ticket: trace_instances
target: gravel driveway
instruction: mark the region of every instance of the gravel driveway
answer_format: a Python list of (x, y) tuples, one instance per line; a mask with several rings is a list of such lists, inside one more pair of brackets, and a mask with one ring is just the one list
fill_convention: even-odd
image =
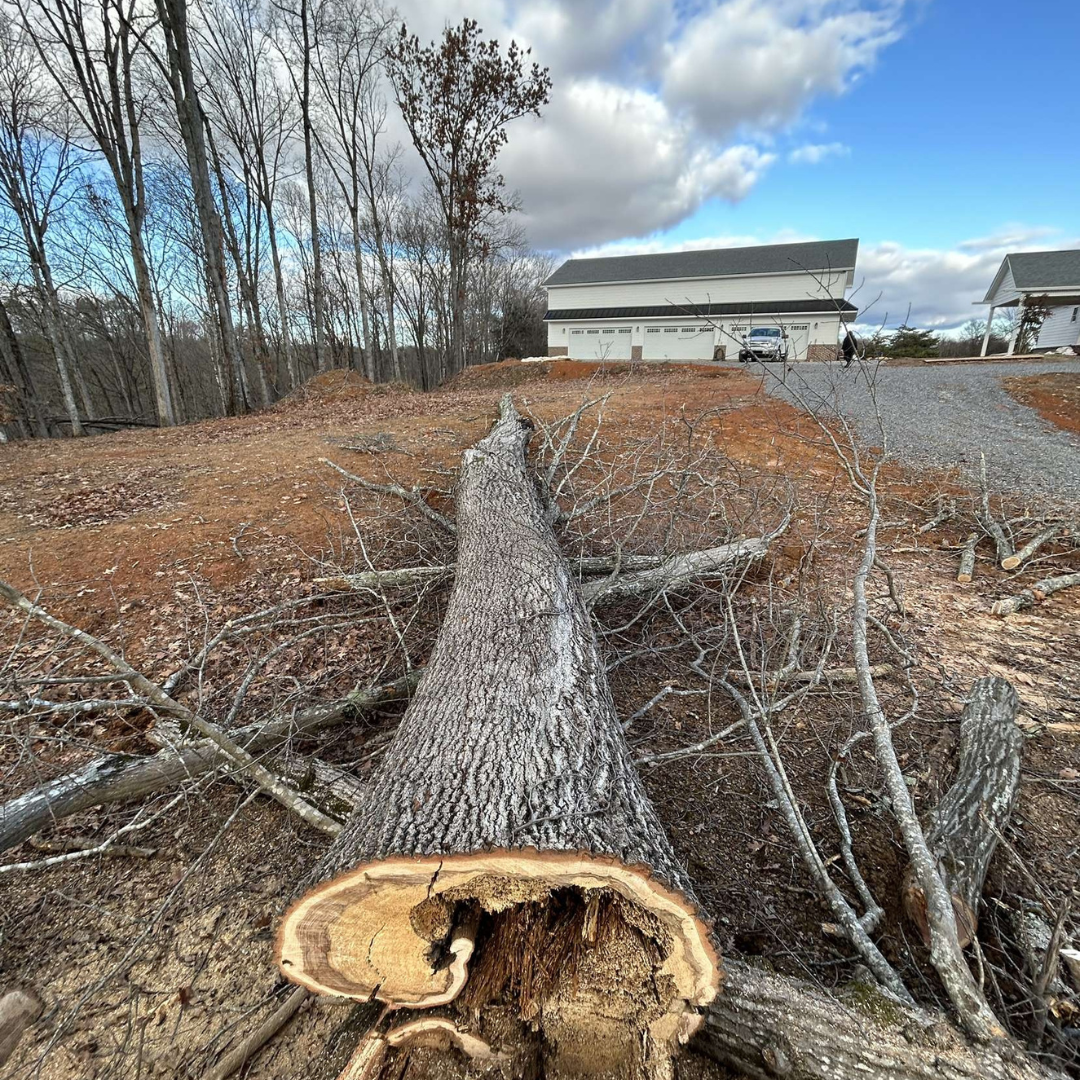
[[(1080, 360), (1042, 362), (941, 364), (870, 369), (890, 451), (907, 464), (959, 469), (965, 480), (976, 485), (980, 451), (985, 452), (991, 487), (1000, 491), (1037, 492), (1057, 500), (1080, 501), (1080, 439), (1041, 419), (1036, 411), (1013, 400), (1000, 381), (1008, 376), (1061, 372), (1080, 373)], [(802, 363), (789, 368), (789, 383), (812, 405), (839, 408), (867, 444), (879, 445), (880, 436), (865, 376), (856, 366), (845, 370), (838, 364)], [(779, 365), (754, 365), (755, 370), (767, 367), (765, 388), (777, 396), (793, 400), (793, 394), (779, 382)]]

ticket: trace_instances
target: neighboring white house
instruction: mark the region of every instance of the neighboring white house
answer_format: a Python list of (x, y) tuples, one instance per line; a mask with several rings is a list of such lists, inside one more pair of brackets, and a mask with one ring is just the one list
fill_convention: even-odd
[[(1016, 308), (1036, 299), (1048, 306), (1050, 311), (1039, 332), (1034, 348), (1040, 350), (1080, 344), (1080, 250), (1014, 253), (1006, 255), (982, 303), (990, 305), (986, 333), (982, 344), (981, 355), (986, 354), (995, 312), (1001, 308)], [(1012, 354), (1015, 347), (1019, 320), (1016, 320), (1006, 353)]]
[(754, 326), (779, 326), (790, 336), (790, 359), (836, 358), (841, 324), (854, 318), (857, 308), (844, 297), (853, 283), (858, 239), (845, 240), (567, 260), (545, 283), (548, 295), (548, 355), (584, 359), (628, 360), (633, 359), (712, 360), (722, 347), (729, 359), (737, 358), (741, 338)]

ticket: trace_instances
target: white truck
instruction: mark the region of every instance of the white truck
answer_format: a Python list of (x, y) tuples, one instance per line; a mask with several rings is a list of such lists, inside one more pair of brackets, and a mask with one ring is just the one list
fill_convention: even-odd
[(747, 335), (743, 337), (739, 355), (740, 362), (744, 363), (754, 360), (762, 362), (773, 361), (787, 361), (789, 352), (789, 337), (780, 327), (756, 327), (751, 329)]

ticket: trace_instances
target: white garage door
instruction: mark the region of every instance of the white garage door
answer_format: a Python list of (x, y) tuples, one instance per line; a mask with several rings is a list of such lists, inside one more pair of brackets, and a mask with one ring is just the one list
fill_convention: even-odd
[(673, 327), (647, 327), (644, 334), (643, 357), (649, 359), (691, 360), (711, 360), (713, 355), (713, 328), (706, 324), (700, 325)]
[(631, 358), (632, 333), (630, 327), (591, 328), (570, 329), (569, 358), (589, 360), (627, 360)]
[(789, 337), (789, 360), (801, 360), (806, 358), (809, 344), (809, 323), (805, 324), (788, 324), (785, 329)]

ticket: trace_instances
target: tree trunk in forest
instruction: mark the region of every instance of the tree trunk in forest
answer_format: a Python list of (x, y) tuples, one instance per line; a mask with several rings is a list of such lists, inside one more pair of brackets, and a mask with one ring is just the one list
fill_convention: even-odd
[[(554, 536), (547, 510), (525, 465), (530, 428), (506, 397), (493, 431), (464, 456), (456, 497), (459, 548), (455, 584), (438, 641), (411, 705), (355, 813), (313, 873), (314, 886), (289, 910), (278, 935), (278, 961), (287, 977), (317, 992), (416, 1008), (456, 1000), (470, 1021), (462, 1026), (500, 1050), (547, 1055), (564, 1072), (664, 1072), (675, 1044), (689, 1037), (720, 984), (719, 962), (689, 883), (631, 762), (584, 600)], [(525, 1037), (526, 1023), (543, 1038)]]
[(49, 438), (49, 427), (38, 395), (35, 388), (19, 341), (4, 303), (0, 300), (0, 353), (12, 384), (16, 388), (17, 406), (22, 414), (27, 438), (33, 431), (40, 438)]
[(723, 990), (707, 1011), (705, 1024), (692, 1045), (740, 1074), (760, 1080), (1038, 1080), (1047, 1075), (1014, 1044), (1002, 1041), (983, 1045), (969, 1043), (941, 1017), (905, 1008), (874, 986), (859, 982), (839, 991), (836, 998), (807, 984), (734, 961), (726, 962)]
[[(1001, 834), (1013, 812), (1019, 784), (1022, 738), (1015, 721), (1019, 706), (1018, 696), (1009, 682), (997, 676), (977, 680), (960, 718), (959, 762), (956, 780), (925, 822), (926, 839), (953, 899), (959, 941), (962, 948), (973, 940), (977, 926), (978, 906), (987, 870)], [(904, 879), (902, 896), (905, 910), (929, 944), (924, 897), (909, 869)]]

